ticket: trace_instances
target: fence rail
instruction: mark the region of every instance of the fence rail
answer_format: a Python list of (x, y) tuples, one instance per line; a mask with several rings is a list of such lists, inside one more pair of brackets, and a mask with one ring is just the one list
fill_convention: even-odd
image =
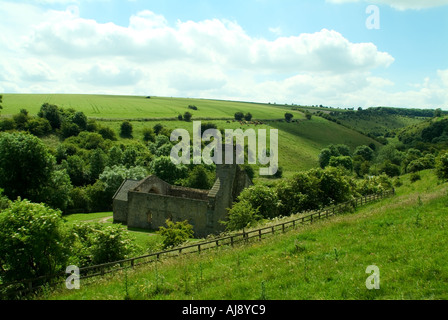
[[(231, 246), (243, 242), (247, 242), (251, 239), (257, 238), (260, 240), (265, 236), (274, 234), (278, 232), (284, 233), (289, 229), (308, 224), (345, 212), (350, 208), (354, 208), (391, 196), (395, 194), (395, 189), (379, 193), (360, 197), (344, 203), (320, 210), (308, 212), (299, 217), (292, 218), (275, 224), (256, 229), (241, 232), (199, 242), (189, 245), (122, 260), (88, 267), (80, 268), (80, 279), (85, 279), (104, 275), (126, 269), (140, 266), (157, 261), (163, 257), (172, 257), (184, 254), (198, 253), (215, 248), (223, 246)], [(61, 278), (65, 278), (69, 275), (63, 272), (57, 274), (3, 284), (0, 284), (0, 293), (9, 287), (20, 286), (20, 289), (13, 291), (14, 295), (30, 292), (41, 287), (48, 282), (49, 285), (60, 283)]]

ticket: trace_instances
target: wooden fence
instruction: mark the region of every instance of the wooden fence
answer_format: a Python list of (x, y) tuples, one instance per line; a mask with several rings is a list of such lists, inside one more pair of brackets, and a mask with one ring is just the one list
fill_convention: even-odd
[[(126, 269), (140, 266), (157, 261), (164, 257), (171, 257), (183, 254), (200, 253), (204, 251), (222, 246), (233, 246), (238, 243), (247, 242), (251, 239), (261, 239), (266, 236), (279, 232), (283, 233), (292, 228), (307, 224), (311, 224), (316, 221), (328, 218), (335, 215), (346, 212), (351, 208), (355, 208), (395, 194), (395, 189), (389, 191), (357, 198), (351, 201), (320, 210), (305, 213), (299, 217), (293, 218), (286, 218), (281, 222), (260, 228), (217, 237), (210, 240), (201, 241), (193, 244), (176, 248), (127, 259), (88, 267), (80, 268), (80, 280), (104, 275)], [(18, 295), (36, 290), (46, 284), (52, 285), (61, 283), (61, 280), (66, 278), (70, 275), (62, 272), (57, 274), (26, 280), (3, 284), (0, 284), (0, 296), (5, 295), (1, 293), (9, 291), (8, 295), (13, 294)], [(14, 291), (6, 290), (9, 288), (16, 288)]]

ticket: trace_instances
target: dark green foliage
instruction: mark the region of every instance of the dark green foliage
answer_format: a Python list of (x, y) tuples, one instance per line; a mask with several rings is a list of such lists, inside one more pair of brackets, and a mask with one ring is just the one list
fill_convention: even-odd
[(159, 123), (160, 124), (157, 124), (153, 127), (154, 131), (155, 134), (158, 135), (159, 135), (162, 130), (164, 127), (163, 125)]
[(438, 158), (436, 166), (436, 173), (439, 179), (448, 180), (448, 153), (444, 153)]
[(89, 173), (90, 177), (90, 181), (94, 182), (98, 179), (100, 175), (104, 170), (106, 166), (107, 162), (107, 156), (102, 149), (96, 149), (94, 150), (93, 150), (90, 156), (90, 168)]
[(0, 187), (4, 189), (5, 194), (11, 199), (15, 199), (19, 196), (35, 201), (42, 201), (40, 194), (44, 186), (51, 182), (51, 174), (55, 164), (55, 160), (41, 140), (33, 135), (21, 133), (0, 133)]
[(361, 156), (367, 161), (372, 161), (374, 157), (374, 152), (370, 147), (366, 146), (358, 146), (355, 150), (354, 152), (354, 156), (358, 156), (357, 155)]
[(188, 240), (188, 239), (193, 238), (194, 233), (193, 228), (187, 221), (177, 222), (175, 223), (170, 220), (166, 220), (167, 227), (159, 227), (159, 233), (164, 237), (163, 244), (164, 248), (176, 247), (182, 244)]
[(27, 200), (18, 200), (11, 203), (10, 207), (4, 210), (0, 214), (0, 277), (6, 282), (33, 278), (56, 273), (66, 268), (68, 259), (70, 246), (66, 244), (69, 238), (64, 229), (64, 225), (60, 212), (49, 208), (45, 205), (32, 203)]
[(348, 146), (341, 144), (337, 145), (331, 145), (326, 148), (322, 149), (318, 157), (320, 167), (323, 168), (327, 167), (330, 163), (331, 157), (348, 156), (350, 156), (350, 150)]
[(156, 136), (154, 130), (151, 128), (144, 128), (143, 131), (143, 141), (148, 142), (154, 142)]
[(417, 173), (412, 173), (410, 177), (410, 181), (413, 183), (417, 181), (421, 180), (421, 176)]
[(94, 150), (100, 148), (104, 150), (107, 150), (105, 141), (102, 136), (98, 133), (82, 131), (78, 136), (68, 138), (65, 142), (69, 144), (72, 144), (80, 148), (88, 150)]
[(238, 201), (247, 201), (254, 208), (258, 208), (259, 215), (264, 218), (273, 218), (278, 216), (279, 210), (279, 199), (275, 188), (269, 187), (264, 185), (258, 184), (245, 189), (238, 197)]
[(312, 114), (308, 111), (306, 111), (305, 114), (305, 116), (307, 120), (311, 120), (312, 118)]
[(353, 169), (353, 161), (351, 157), (349, 156), (340, 156), (334, 157), (333, 155), (330, 159), (329, 166), (334, 167), (342, 167), (348, 170), (348, 171), (352, 171)]
[(72, 247), (73, 253), (72, 263), (83, 267), (117, 261), (129, 258), (136, 248), (129, 235), (124, 229), (117, 225), (106, 225), (98, 223), (94, 224), (88, 223), (78, 223), (73, 226), (71, 231), (74, 239)]
[(24, 109), (20, 109), (22, 110), (17, 114), (14, 115), (13, 118), (15, 125), (18, 130), (25, 130), (28, 120), (30, 119), (28, 115), (28, 111)]
[(380, 172), (385, 174), (390, 177), (395, 177), (400, 175), (401, 173), (400, 167), (397, 165), (388, 160), (383, 163), (383, 164), (380, 168)]
[(289, 113), (285, 113), (285, 120), (288, 122), (290, 122), (293, 118), (294, 117), (293, 114)]
[(184, 121), (189, 122), (190, 122), (192, 118), (192, 114), (191, 113), (187, 111), (187, 112), (184, 113), (183, 117)]
[(48, 120), (43, 118), (33, 118), (29, 120), (28, 120), (25, 127), (25, 130), (34, 135), (40, 137), (44, 136), (50, 133), (52, 128)]
[(115, 132), (110, 128), (108, 127), (101, 127), (98, 131), (98, 132), (105, 140), (108, 139), (112, 141), (116, 141), (117, 139)]
[(122, 165), (123, 163), (123, 153), (122, 149), (118, 146), (113, 146), (109, 151), (108, 155), (108, 159), (107, 166), (111, 167), (117, 165)]
[(81, 130), (77, 124), (67, 121), (63, 121), (62, 125), (61, 126), (61, 134), (64, 139), (66, 139), (73, 136), (78, 136), (81, 131)]
[(205, 190), (210, 190), (213, 185), (215, 178), (214, 172), (208, 170), (202, 165), (196, 165), (189, 173), (187, 178), (182, 181), (182, 185), (186, 187)]
[(64, 160), (62, 162), (62, 167), (65, 168), (70, 178), (73, 185), (76, 186), (83, 186), (89, 181), (87, 172), (86, 165), (81, 157), (77, 155), (69, 156)]
[(189, 105), (188, 108), (192, 110), (196, 110), (195, 111), (199, 109), (197, 107), (193, 105)]
[(83, 131), (87, 129), (87, 124), (88, 120), (86, 115), (82, 112), (76, 112), (73, 116), (71, 120), (73, 123), (77, 125), (80, 129), (80, 130), (84, 130)]
[(244, 119), (244, 113), (242, 112), (236, 112), (234, 116), (235, 120), (240, 121)]
[(228, 213), (228, 221), (222, 222), (226, 227), (226, 229), (230, 231), (239, 230), (256, 225), (256, 223), (262, 218), (259, 214), (258, 208), (254, 208), (248, 200), (244, 199), (236, 203), (235, 203)]
[(8, 118), (4, 118), (0, 120), (0, 131), (7, 131), (14, 130), (15, 128), (15, 123), (13, 119)]
[(248, 113), (244, 116), (245, 121), (246, 120), (247, 121), (251, 121), (253, 116), (252, 115), (250, 112)]
[(166, 182), (172, 184), (176, 184), (182, 179), (186, 178), (188, 173), (188, 169), (183, 165), (176, 166), (171, 160), (170, 156), (162, 156), (154, 159), (151, 164), (150, 168), (150, 172)]
[(434, 122), (430, 125), (422, 130), (421, 135), (421, 137), (424, 142), (431, 142), (437, 138), (448, 135), (448, 119), (442, 119), (444, 120)]
[(42, 105), (40, 110), (38, 114), (39, 117), (47, 119), (50, 123), (51, 127), (55, 130), (60, 128), (62, 124), (62, 117), (61, 113), (59, 109), (56, 105), (48, 104), (50, 103), (46, 103)]
[(123, 121), (120, 127), (120, 136), (123, 138), (127, 138), (132, 139), (133, 137), (133, 128), (132, 124), (128, 121)]

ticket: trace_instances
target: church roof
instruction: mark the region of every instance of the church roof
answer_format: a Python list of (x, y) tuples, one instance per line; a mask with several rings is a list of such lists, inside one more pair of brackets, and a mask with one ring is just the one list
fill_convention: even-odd
[(140, 182), (140, 180), (135, 180), (127, 179), (123, 181), (123, 182), (113, 197), (113, 200), (126, 201), (128, 200), (128, 191), (136, 187)]

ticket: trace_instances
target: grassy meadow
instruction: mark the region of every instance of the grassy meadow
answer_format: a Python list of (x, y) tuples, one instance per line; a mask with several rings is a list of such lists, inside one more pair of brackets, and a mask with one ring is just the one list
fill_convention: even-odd
[[(448, 242), (447, 218), (448, 210), (447, 184), (438, 182), (432, 170), (421, 171), (421, 180), (411, 183), (409, 175), (401, 177), (402, 186), (398, 187), (396, 196), (359, 208), (355, 211), (262, 240), (231, 248), (226, 247), (201, 253), (163, 260), (157, 263), (127, 271), (127, 283), (123, 272), (81, 282), (81, 290), (71, 291), (62, 288), (40, 295), (37, 299), (121, 300), (127, 298), (138, 300), (190, 300), (241, 299), (246, 300), (269, 299), (291, 300), (350, 299), (448, 299), (448, 253), (446, 249)], [(380, 290), (367, 290), (365, 285), (367, 277), (366, 268), (374, 264), (380, 269)]]

